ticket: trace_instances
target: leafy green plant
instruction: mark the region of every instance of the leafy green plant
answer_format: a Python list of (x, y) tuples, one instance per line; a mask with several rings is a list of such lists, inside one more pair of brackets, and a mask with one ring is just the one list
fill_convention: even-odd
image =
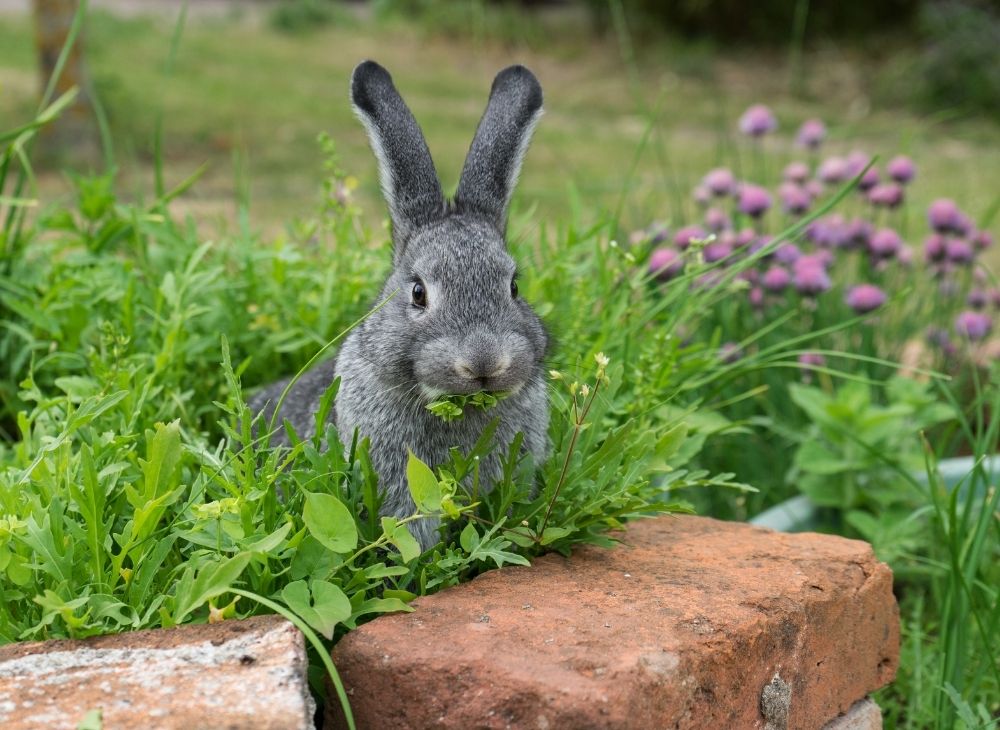
[(434, 402), (427, 404), (427, 409), (446, 422), (460, 419), (464, 414), (464, 408), (471, 407), (487, 410), (495, 406), (509, 394), (499, 391), (495, 392), (479, 391), (471, 394), (456, 394), (443, 396)]

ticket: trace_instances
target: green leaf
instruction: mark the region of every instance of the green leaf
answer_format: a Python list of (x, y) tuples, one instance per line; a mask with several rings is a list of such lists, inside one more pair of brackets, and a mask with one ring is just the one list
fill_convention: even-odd
[(310, 533), (314, 537), (328, 549), (336, 553), (342, 554), (350, 552), (356, 548), (358, 540), (357, 526), (348, 508), (338, 499), (331, 494), (306, 492), (303, 519)]
[[(657, 442), (655, 451), (658, 456), (665, 461), (669, 461), (679, 450), (687, 437), (688, 429), (686, 422), (681, 422), (670, 428)], [(675, 466), (681, 466), (681, 464), (675, 464)]]
[(102, 716), (102, 711), (99, 709), (93, 709), (86, 712), (78, 724), (76, 730), (103, 730), (104, 726)]
[(449, 401), (436, 401), (425, 406), (429, 411), (446, 422), (450, 422), (461, 418), (464, 413), (463, 409), (459, 406)]
[(232, 586), (249, 563), (252, 556), (250, 552), (242, 552), (228, 559), (203, 565), (197, 572), (189, 588), (181, 596), (179, 587), (173, 620), (179, 624), (193, 611), (197, 609), (209, 600), (225, 592)]
[(462, 547), (466, 552), (471, 554), (478, 546), (480, 542), (480, 536), (473, 523), (469, 522), (462, 531), (460, 535), (460, 543)]
[(95, 396), (100, 392), (100, 387), (96, 380), (86, 377), (78, 376), (66, 376), (54, 379), (55, 385), (66, 394), (71, 402), (79, 403), (87, 398)]
[(542, 545), (547, 545), (565, 537), (573, 532), (572, 528), (562, 527), (547, 527), (542, 533), (540, 541)]
[(399, 551), (405, 564), (420, 556), (421, 552), (420, 546), (409, 530), (406, 525), (402, 525), (398, 524), (396, 519), (391, 517), (382, 517), (381, 520), (383, 531), (390, 543), (394, 545)]
[(532, 529), (522, 526), (504, 531), (504, 536), (514, 544), (525, 548), (532, 547), (535, 543), (536, 533)]
[(311, 535), (307, 534), (297, 547), (289, 569), (289, 575), (292, 579), (309, 578), (319, 579), (329, 577), (343, 562), (343, 558), (325, 547)]
[(292, 522), (287, 522), (270, 534), (254, 540), (243, 541), (242, 548), (247, 551), (259, 553), (269, 553), (276, 549), (285, 539), (292, 526)]
[(156, 423), (153, 431), (146, 430), (147, 450), (147, 458), (139, 461), (143, 474), (141, 496), (135, 496), (130, 500), (135, 507), (140, 508), (144, 502), (151, 501), (169, 492), (176, 484), (182, 452), (179, 419), (168, 424)]
[(828, 425), (834, 421), (828, 410), (831, 404), (831, 399), (819, 388), (797, 384), (791, 384), (788, 388), (791, 399), (797, 405), (802, 408), (813, 422), (820, 424)]
[(316, 580), (307, 583), (303, 579), (286, 585), (281, 594), (287, 606), (326, 638), (332, 640), (336, 625), (349, 619), (352, 614), (352, 606), (346, 595), (340, 587), (326, 581)]
[(409, 491), (419, 512), (433, 514), (441, 511), (442, 494), (439, 482), (431, 469), (408, 449), (408, 460), (406, 472)]
[(807, 473), (830, 475), (848, 471), (858, 465), (848, 462), (816, 440), (810, 440), (802, 444), (795, 454), (793, 463)]
[(800, 491), (809, 497), (812, 501), (821, 506), (838, 507), (844, 507), (851, 506), (847, 503), (849, 496), (846, 492), (840, 479), (825, 475), (804, 474), (797, 481), (797, 485)]
[(397, 589), (385, 589), (383, 592), (383, 598), (397, 599), (407, 603), (417, 598), (417, 594), (405, 590)]
[(360, 602), (354, 609), (350, 617), (344, 624), (350, 628), (356, 627), (356, 619), (362, 616), (373, 613), (410, 612), (414, 611), (414, 609), (398, 598), (372, 598)]

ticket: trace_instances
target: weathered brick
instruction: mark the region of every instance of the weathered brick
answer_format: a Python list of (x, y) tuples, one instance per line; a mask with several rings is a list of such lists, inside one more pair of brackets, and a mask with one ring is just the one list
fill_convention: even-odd
[[(664, 517), (632, 523), (624, 536), (625, 544), (612, 549), (582, 548), (568, 559), (553, 554), (536, 560), (532, 567), (491, 571), (466, 584), (415, 601), (416, 612), (382, 617), (349, 634), (336, 648), (334, 658), (350, 695), (359, 728), (820, 728), (895, 676), (899, 641), (898, 610), (892, 592), (892, 573), (863, 542), (816, 534), (782, 534), (744, 524), (693, 517)], [(330, 702), (328, 720), (338, 727), (337, 704)]]
[(0, 727), (9, 730), (74, 728), (89, 710), (101, 709), (105, 728), (111, 730), (149, 728), (187, 730), (229, 729), (292, 730), (314, 727), (314, 707), (307, 681), (307, 659), (302, 635), (291, 623), (275, 615), (244, 620), (92, 638), (80, 641), (66, 640), (12, 644), (0, 647)]

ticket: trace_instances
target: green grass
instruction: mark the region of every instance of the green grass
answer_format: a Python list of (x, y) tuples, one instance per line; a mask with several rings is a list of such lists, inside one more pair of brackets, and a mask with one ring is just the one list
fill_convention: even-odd
[[(569, 212), (567, 188), (576, 188), (585, 209), (611, 208), (629, 180), (624, 222), (635, 227), (653, 217), (676, 220), (687, 207), (690, 189), (709, 167), (731, 159), (735, 117), (750, 103), (762, 100), (774, 106), (787, 132), (812, 115), (824, 118), (832, 128), (831, 152), (857, 148), (886, 157), (903, 150), (920, 161), (920, 179), (913, 192), (918, 205), (945, 194), (961, 199), (975, 215), (988, 209), (1000, 187), (1000, 126), (973, 120), (947, 122), (946, 110), (936, 119), (880, 106), (871, 59), (849, 49), (829, 48), (805, 54), (807, 100), (788, 96), (784, 55), (704, 49), (667, 40), (638, 50), (638, 73), (630, 77), (613, 34), (603, 39), (546, 31), (544, 44), (509, 46), (486, 37), (478, 44), (397, 21), (347, 19), (307, 34), (283, 35), (258, 19), (192, 17), (187, 24), (171, 79), (162, 75), (174, 21), (166, 16), (124, 19), (95, 12), (88, 26), (88, 60), (94, 81), (111, 120), (125, 190), (148, 193), (151, 142), (158, 112), (165, 114), (167, 180), (179, 181), (206, 160), (210, 166), (204, 181), (182, 203), (201, 219), (234, 218), (235, 156), (246, 163), (255, 220), (270, 231), (291, 217), (305, 213), (320, 172), (314, 136), (326, 129), (338, 143), (346, 167), (360, 178), (362, 201), (371, 221), (383, 214), (362, 129), (346, 104), (348, 73), (361, 58), (374, 57), (389, 69), (424, 129), (446, 188), (454, 185), (495, 72), (507, 63), (524, 62), (536, 71), (546, 91), (546, 112), (523, 172), (519, 198), (552, 219)], [(0, 117), (22, 118), (35, 104), (34, 56), (27, 19), (12, 17), (0, 24)], [(647, 127), (646, 108), (656, 110), (653, 141), (629, 178), (632, 156)], [(43, 177), (48, 190), (65, 189), (60, 176)]]

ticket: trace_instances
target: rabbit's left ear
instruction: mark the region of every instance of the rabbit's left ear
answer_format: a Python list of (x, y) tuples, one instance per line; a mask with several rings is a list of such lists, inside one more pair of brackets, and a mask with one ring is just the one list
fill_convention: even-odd
[(486, 217), (501, 232), (505, 232), (508, 206), (535, 126), (542, 113), (543, 96), (541, 87), (535, 76), (525, 66), (515, 65), (501, 71), (494, 80), (488, 104), (468, 153), (454, 200), (460, 209), (470, 209)]

